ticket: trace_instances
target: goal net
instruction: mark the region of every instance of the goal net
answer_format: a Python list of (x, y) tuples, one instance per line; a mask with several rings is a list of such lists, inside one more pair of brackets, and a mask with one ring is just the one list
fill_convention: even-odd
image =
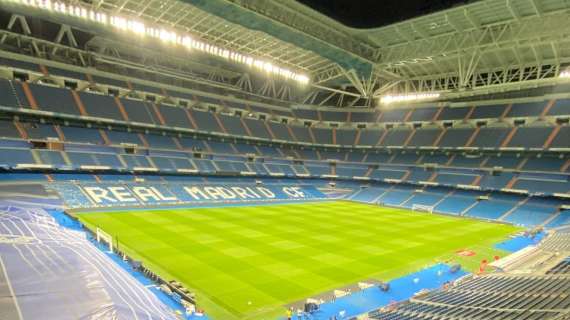
[(109, 248), (109, 252), (113, 253), (113, 239), (111, 235), (103, 231), (102, 229), (98, 228), (96, 230), (96, 236), (97, 242), (101, 242), (102, 241), (107, 244)]
[(417, 211), (424, 212), (433, 213), (433, 211), (434, 207), (432, 206), (425, 205), (413, 204), (412, 206), (412, 210)]

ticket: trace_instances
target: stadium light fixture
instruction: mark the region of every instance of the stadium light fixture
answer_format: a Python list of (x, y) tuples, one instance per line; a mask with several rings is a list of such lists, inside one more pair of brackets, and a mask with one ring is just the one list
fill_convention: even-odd
[(7, 0), (21, 5), (75, 17), (118, 29), (122, 31), (157, 39), (169, 44), (181, 46), (188, 50), (194, 50), (227, 59), (230, 61), (245, 65), (259, 70), (265, 73), (274, 75), (299, 82), (301, 84), (308, 84), (310, 80), (309, 76), (276, 65), (270, 62), (236, 52), (231, 50), (206, 43), (195, 39), (190, 34), (180, 34), (174, 31), (163, 28), (157, 28), (146, 25), (140, 21), (89, 9), (77, 5), (67, 4), (59, 1), (45, 0)]
[(566, 71), (562, 71), (559, 75), (560, 78), (570, 78), (570, 70), (564, 70)]
[(417, 94), (397, 95), (387, 95), (380, 98), (380, 104), (387, 104), (401, 102), (419, 101), (432, 100), (436, 99), (440, 97), (440, 93), (415, 93)]

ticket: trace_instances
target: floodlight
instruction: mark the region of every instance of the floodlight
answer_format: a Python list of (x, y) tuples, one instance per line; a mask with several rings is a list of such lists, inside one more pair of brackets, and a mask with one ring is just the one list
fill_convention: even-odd
[(194, 49), (250, 66), (270, 74), (273, 74), (305, 84), (309, 82), (309, 77), (275, 65), (271, 62), (259, 60), (249, 56), (213, 45), (199, 41), (193, 40), (191, 36), (179, 34), (175, 32), (160, 28), (148, 27), (143, 22), (126, 18), (120, 16), (108, 15), (104, 12), (94, 11), (84, 7), (64, 3), (59, 1), (49, 0), (11, 0), (23, 5), (30, 6), (45, 10), (58, 12), (62, 14), (70, 15), (102, 24), (109, 24), (114, 27), (121, 30), (131, 32), (141, 36), (146, 36), (158, 39), (162, 41), (182, 46), (188, 49)]

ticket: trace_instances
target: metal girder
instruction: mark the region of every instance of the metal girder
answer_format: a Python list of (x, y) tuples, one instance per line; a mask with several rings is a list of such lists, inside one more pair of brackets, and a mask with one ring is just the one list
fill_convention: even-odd
[(383, 87), (377, 90), (374, 95), (377, 97), (388, 92), (396, 92), (399, 94), (405, 94), (421, 92), (425, 93), (432, 92), (462, 92), (467, 88), (471, 94), (476, 90), (480, 92), (496, 92), (508, 90), (511, 88), (521, 88), (526, 86), (533, 87), (550, 84), (558, 79), (561, 67), (557, 64), (549, 65), (530, 65), (513, 68), (506, 67), (489, 71), (478, 70), (471, 75), (467, 82), (454, 74), (445, 75), (438, 78), (425, 77), (414, 80), (404, 80), (384, 83)]
[(569, 16), (566, 12), (542, 17), (537, 16), (513, 21), (512, 23), (486, 26), (467, 31), (455, 32), (439, 36), (419, 39), (401, 44), (379, 49), (381, 60), (377, 65), (381, 68), (390, 68), (405, 64), (436, 63), (441, 59), (447, 59), (453, 56), (461, 56), (474, 50), (484, 53), (490, 51), (509, 49), (523, 49), (539, 43), (548, 43), (562, 41), (570, 35), (570, 27), (567, 23)]
[(294, 1), (288, 0), (228, 0), (241, 6), (308, 34), (318, 39), (320, 39), (370, 60), (373, 58), (374, 52), (373, 47), (353, 37), (348, 29), (337, 22), (327, 18)]
[[(330, 63), (329, 60), (314, 52), (300, 48), (294, 45), (271, 36), (261, 31), (246, 28), (227, 21), (217, 16), (208, 13), (198, 8), (178, 0), (164, 0), (160, 1), (146, 0), (107, 0), (103, 2), (90, 3), (84, 0), (79, 0), (80, 3), (123, 15), (134, 16), (189, 33), (196, 37), (213, 44), (249, 55), (267, 59), (275, 64), (296, 70), (311, 73), (311, 65)], [(307, 59), (296, 59), (303, 54)]]

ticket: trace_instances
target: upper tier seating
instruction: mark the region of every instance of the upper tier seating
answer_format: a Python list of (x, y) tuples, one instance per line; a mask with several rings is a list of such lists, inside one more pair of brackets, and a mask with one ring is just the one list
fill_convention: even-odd
[[(76, 116), (89, 116), (121, 121), (170, 126), (177, 129), (195, 129), (212, 133), (225, 133), (238, 136), (250, 136), (262, 139), (276, 139), (293, 142), (314, 143), (327, 145), (397, 147), (432, 147), (455, 148), (467, 147), (486, 148), (524, 148), (531, 149), (554, 148), (570, 148), (570, 130), (568, 125), (562, 123), (557, 127), (545, 120), (512, 128), (507, 122), (486, 127), (484, 123), (480, 129), (465, 127), (449, 127), (444, 129), (440, 123), (413, 129), (409, 126), (398, 125), (391, 129), (372, 127), (359, 129), (342, 126), (337, 129), (320, 124), (305, 127), (301, 120), (288, 124), (216, 113), (183, 107), (137, 100), (130, 98), (120, 98), (88, 91), (76, 91), (54, 87), (43, 84), (14, 82), (3, 80), (0, 84), (0, 90), (6, 91), (4, 105), (16, 108), (20, 106)], [(382, 124), (389, 122), (424, 122), (469, 119), (495, 119), (547, 115), (564, 115), (570, 109), (567, 99), (501, 105), (453, 107), (426, 107), (383, 110), (379, 112), (371, 111), (346, 112), (322, 110), (295, 109), (294, 113), (300, 119), (311, 119), (317, 121), (373, 121)], [(239, 108), (245, 111), (253, 108), (239, 103), (203, 97), (204, 101)], [(181, 95), (194, 101), (192, 105), (196, 104), (195, 96)], [(270, 110), (271, 114), (280, 113), (276, 110)]]
[(79, 91), (78, 95), (83, 106), (84, 106), (85, 110), (88, 115), (98, 117), (111, 119), (118, 120), (124, 120), (118, 107), (117, 104), (113, 98), (107, 95), (90, 93), (80, 92)]

